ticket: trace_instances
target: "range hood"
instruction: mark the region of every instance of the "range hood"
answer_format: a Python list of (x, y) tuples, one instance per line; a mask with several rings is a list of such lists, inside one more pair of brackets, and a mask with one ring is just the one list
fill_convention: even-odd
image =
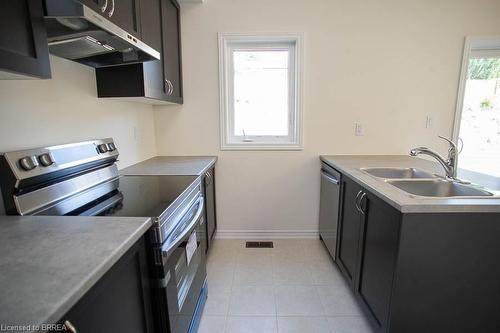
[(54, 55), (94, 67), (102, 67), (133, 63), (138, 63), (160, 59), (160, 53), (90, 8), (78, 2), (67, 0), (45, 0), (45, 24), (47, 32), (49, 51)]

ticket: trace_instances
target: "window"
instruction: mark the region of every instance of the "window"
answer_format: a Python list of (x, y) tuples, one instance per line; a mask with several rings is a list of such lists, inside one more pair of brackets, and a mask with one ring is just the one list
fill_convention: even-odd
[(300, 36), (295, 34), (273, 35), (219, 34), (219, 44), (221, 111), (221, 149), (254, 150), (301, 149), (300, 77)]
[(458, 158), (459, 176), (477, 182), (494, 189), (500, 189), (500, 38), (467, 38), (465, 47), (454, 132), (455, 141), (459, 138), (463, 141), (463, 150)]

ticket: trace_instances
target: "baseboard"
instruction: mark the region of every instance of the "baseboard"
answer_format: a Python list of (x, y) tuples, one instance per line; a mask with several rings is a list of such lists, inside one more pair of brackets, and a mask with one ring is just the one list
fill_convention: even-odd
[(319, 234), (318, 230), (286, 230), (282, 231), (272, 230), (217, 230), (215, 238), (222, 239), (237, 239), (260, 240), (285, 239), (319, 239)]

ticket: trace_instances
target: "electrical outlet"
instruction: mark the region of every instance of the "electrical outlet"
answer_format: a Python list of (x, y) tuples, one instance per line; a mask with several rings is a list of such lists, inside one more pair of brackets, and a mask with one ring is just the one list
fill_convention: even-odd
[(355, 136), (363, 136), (363, 128), (361, 123), (355, 123)]
[(429, 115), (426, 116), (425, 128), (429, 129), (433, 127), (433, 118)]

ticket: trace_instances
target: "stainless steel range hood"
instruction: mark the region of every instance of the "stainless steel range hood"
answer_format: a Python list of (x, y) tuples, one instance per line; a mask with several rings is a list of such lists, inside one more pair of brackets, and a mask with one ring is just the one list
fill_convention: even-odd
[(79, 62), (94, 67), (102, 67), (133, 63), (138, 63), (160, 59), (160, 52), (154, 49), (83, 4), (69, 0), (45, 0), (45, 23), (47, 31), (49, 50), (54, 55)]

